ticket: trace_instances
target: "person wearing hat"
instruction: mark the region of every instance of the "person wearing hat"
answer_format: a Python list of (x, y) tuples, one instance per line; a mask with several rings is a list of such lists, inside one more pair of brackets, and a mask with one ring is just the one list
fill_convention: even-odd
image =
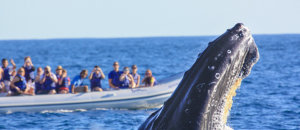
[(42, 94), (56, 94), (56, 88), (57, 78), (55, 74), (51, 72), (51, 70), (50, 66), (46, 66), (44, 69), (44, 73), (42, 77), (42, 80), (39, 82), (43, 85), (42, 90)]

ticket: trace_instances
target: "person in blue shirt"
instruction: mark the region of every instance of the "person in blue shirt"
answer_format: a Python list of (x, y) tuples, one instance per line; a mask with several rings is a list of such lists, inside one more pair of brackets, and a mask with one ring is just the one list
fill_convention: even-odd
[(5, 88), (4, 88), (5, 90), (3, 91), (10, 93), (10, 84), (13, 76), (14, 77), (16, 75), (15, 68), (16, 70), (16, 66), (13, 60), (11, 59), (10, 61), (12, 65), (13, 66), (9, 66), (9, 63), (7, 59), (2, 59), (2, 80), (4, 84)]
[(28, 56), (24, 58), (24, 65), (21, 67), (24, 68), (25, 72), (25, 77), (27, 84), (27, 86), (31, 89), (29, 90), (34, 90), (34, 84), (35, 78), (34, 71), (35, 73), (35, 68), (32, 63), (31, 57), (29, 56)]
[(101, 83), (101, 80), (105, 78), (105, 76), (102, 70), (99, 66), (95, 66), (89, 77), (91, 85), (91, 91), (103, 91)]
[(70, 79), (67, 75), (67, 70), (63, 69), (62, 70), (61, 79), (58, 84), (59, 85), (57, 89), (58, 89), (58, 93), (63, 94), (65, 94), (69, 93)]
[(86, 70), (82, 70), (80, 73), (80, 75), (75, 76), (71, 83), (71, 93), (77, 93), (84, 92), (88, 92), (88, 80), (87, 75), (88, 77), (88, 71)]
[(121, 71), (119, 71), (119, 64), (118, 62), (114, 62), (113, 65), (114, 70), (112, 71), (108, 74), (109, 80), (108, 79), (109, 85), (110, 87), (114, 89), (119, 89), (119, 88), (121, 85), (121, 83), (119, 79), (121, 75), (123, 72)]
[(51, 70), (50, 66), (46, 66), (44, 69), (44, 74), (43, 74), (41, 79), (43, 79), (39, 82), (43, 85), (42, 88), (42, 93), (40, 94), (56, 94), (57, 92), (56, 93), (56, 88), (57, 78), (55, 74), (51, 72)]
[(25, 72), (25, 78), (28, 84), (28, 82), (29, 82), (33, 83), (35, 78), (34, 76), (35, 68), (32, 63), (31, 57), (29, 56), (28, 56), (24, 58), (24, 65), (22, 67), (24, 68)]
[(43, 84), (41, 84), (42, 77), (44, 73), (43, 70), (43, 68), (39, 67), (37, 69), (37, 73), (35, 79), (35, 93), (38, 94), (42, 94), (42, 90)]
[[(24, 68), (20, 68), (18, 71), (17, 75), (14, 78), (11, 83), (10, 88), (12, 92), (11, 96), (12, 95), (16, 95), (25, 94), (34, 95), (33, 90), (33, 88), (27, 86), (27, 84), (25, 76), (25, 72)], [(29, 90), (32, 89), (32, 91)]]

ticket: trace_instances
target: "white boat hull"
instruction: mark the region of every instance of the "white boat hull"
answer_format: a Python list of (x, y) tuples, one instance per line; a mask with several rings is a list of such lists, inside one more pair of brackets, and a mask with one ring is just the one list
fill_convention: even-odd
[(180, 77), (171, 81), (167, 81), (158, 85), (154, 87), (150, 87), (130, 89), (124, 89), (111, 91), (95, 92), (84, 93), (74, 94), (65, 94), (47, 95), (25, 96), (4, 97), (0, 97), (0, 112), (8, 112), (31, 111), (54, 110), (59, 110), (90, 109), (99, 108), (116, 109), (132, 109), (153, 108), (162, 105), (170, 96), (176, 88), (181, 79), (181, 75)]

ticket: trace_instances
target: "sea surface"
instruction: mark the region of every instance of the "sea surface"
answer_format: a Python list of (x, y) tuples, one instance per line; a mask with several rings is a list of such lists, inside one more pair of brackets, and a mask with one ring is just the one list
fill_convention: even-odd
[[(18, 67), (23, 65), (23, 60), (25, 56), (31, 56), (33, 63), (36, 67), (44, 67), (49, 64), (53, 71), (59, 65), (68, 70), (68, 75), (72, 78), (80, 73), (81, 69), (87, 69), (91, 71), (95, 65), (100, 65), (106, 76), (113, 69), (112, 65), (114, 61), (119, 61), (121, 69), (126, 66), (130, 66), (134, 64), (138, 65), (138, 73), (143, 77), (147, 68), (151, 69), (155, 77), (159, 80), (184, 71), (190, 68), (199, 53), (205, 49), (210, 41), (214, 40), (217, 36), (205, 36), (201, 37), (165, 37), (143, 38), (126, 38), (104, 39), (61, 39), (39, 40), (14, 40), (0, 41), (0, 58), (14, 59)], [(260, 54), (260, 60), (254, 67), (249, 77), (243, 80), (241, 87), (237, 92), (227, 125), (234, 129), (248, 129), (259, 130), (274, 129), (287, 130), (300, 129), (300, 35), (254, 35)], [(0, 113), (0, 129), (92, 129), (115, 130), (126, 130), (137, 129), (140, 124), (158, 108), (137, 110), (115, 109), (106, 109), (97, 108), (90, 110), (66, 110), (30, 112)], [(107, 87), (108, 83), (107, 78), (101, 83)]]

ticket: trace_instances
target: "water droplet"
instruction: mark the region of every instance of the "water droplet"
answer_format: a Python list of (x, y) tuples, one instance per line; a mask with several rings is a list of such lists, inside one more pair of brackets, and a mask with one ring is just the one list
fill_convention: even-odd
[(218, 73), (216, 73), (215, 76), (216, 79), (219, 79), (220, 78), (220, 74)]
[(216, 68), (213, 66), (208, 66), (209, 71), (210, 70), (214, 70)]
[(227, 50), (227, 53), (230, 54), (231, 54), (231, 50)]
[(219, 53), (218, 56), (219, 58), (221, 55), (221, 53)]

